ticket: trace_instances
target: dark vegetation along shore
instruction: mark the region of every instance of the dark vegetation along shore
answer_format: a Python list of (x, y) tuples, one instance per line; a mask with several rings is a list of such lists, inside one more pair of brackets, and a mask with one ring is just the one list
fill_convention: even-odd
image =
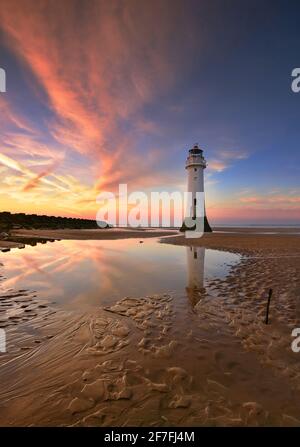
[[(36, 243), (45, 243), (48, 241), (54, 241), (57, 237), (36, 237), (34, 238), (30, 235), (24, 235), (20, 236), (14, 233), (20, 230), (55, 230), (59, 229), (72, 230), (101, 230), (95, 220), (87, 219), (41, 215), (20, 213), (0, 212), (0, 251), (8, 251), (12, 248), (24, 248), (25, 244), (36, 245)], [(103, 229), (109, 228), (109, 225), (104, 222)]]
[(86, 239), (90, 240), (107, 239), (139, 238), (156, 237), (171, 235), (178, 232), (176, 230), (156, 229), (151, 230), (139, 228), (134, 229), (122, 228), (114, 228), (110, 225), (103, 222), (101, 229), (95, 220), (38, 215), (33, 214), (29, 215), (22, 213), (14, 214), (7, 212), (0, 212), (0, 251), (8, 251), (13, 248), (23, 248), (27, 245), (35, 245), (38, 243), (45, 243), (63, 239), (71, 239), (75, 240)]
[[(95, 220), (78, 218), (66, 217), (61, 217), (42, 215), (19, 213), (14, 214), (9, 212), (0, 212), (0, 232), (8, 232), (14, 229), (26, 228), (27, 229), (40, 229), (44, 228), (59, 229), (63, 228), (76, 229), (95, 229), (99, 228), (97, 223)], [(106, 227), (109, 227), (108, 223)]]

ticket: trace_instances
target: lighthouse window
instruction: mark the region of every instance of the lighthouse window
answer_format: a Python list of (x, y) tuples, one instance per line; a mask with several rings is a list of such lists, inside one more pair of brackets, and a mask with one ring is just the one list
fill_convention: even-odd
[(194, 168), (195, 173), (197, 170), (197, 168)]

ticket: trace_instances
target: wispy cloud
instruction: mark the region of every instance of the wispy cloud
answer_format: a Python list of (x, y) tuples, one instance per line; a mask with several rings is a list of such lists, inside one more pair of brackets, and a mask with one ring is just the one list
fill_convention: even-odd
[(209, 171), (222, 172), (232, 166), (236, 161), (241, 160), (247, 159), (249, 155), (246, 151), (240, 150), (220, 150), (215, 157), (210, 160), (209, 159), (208, 168)]
[(51, 170), (46, 171), (37, 175), (23, 164), (5, 155), (0, 153), (0, 162), (6, 167), (19, 172), (23, 174), (25, 177), (29, 177), (30, 179), (26, 184), (22, 190), (25, 191), (31, 189), (40, 181), (47, 185), (63, 191), (67, 191), (68, 190), (58, 183), (45, 177), (51, 174)]
[(284, 194), (276, 194), (272, 193), (262, 195), (250, 196), (240, 197), (239, 202), (247, 204), (251, 204), (259, 206), (274, 205), (290, 207), (296, 205), (294, 206), (299, 206), (300, 202), (300, 192), (294, 191), (296, 192), (291, 192)]

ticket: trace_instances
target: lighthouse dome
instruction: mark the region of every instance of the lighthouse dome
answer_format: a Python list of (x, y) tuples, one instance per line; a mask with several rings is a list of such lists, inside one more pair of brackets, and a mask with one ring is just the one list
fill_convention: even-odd
[(203, 152), (203, 150), (199, 148), (198, 144), (195, 144), (192, 149), (189, 150), (189, 153), (193, 155), (201, 155)]

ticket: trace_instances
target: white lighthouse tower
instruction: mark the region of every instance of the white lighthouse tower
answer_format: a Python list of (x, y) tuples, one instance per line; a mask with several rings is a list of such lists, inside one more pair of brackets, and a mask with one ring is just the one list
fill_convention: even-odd
[[(198, 147), (196, 143), (193, 148), (189, 150), (189, 153), (186, 162), (186, 168), (188, 176), (187, 188), (187, 192), (190, 193), (190, 198), (186, 215), (180, 231), (192, 231), (200, 227), (205, 232), (213, 232), (209, 224), (206, 216), (204, 194), (204, 170), (206, 167), (206, 161), (203, 155), (203, 150)], [(199, 226), (196, 224), (199, 223)]]

